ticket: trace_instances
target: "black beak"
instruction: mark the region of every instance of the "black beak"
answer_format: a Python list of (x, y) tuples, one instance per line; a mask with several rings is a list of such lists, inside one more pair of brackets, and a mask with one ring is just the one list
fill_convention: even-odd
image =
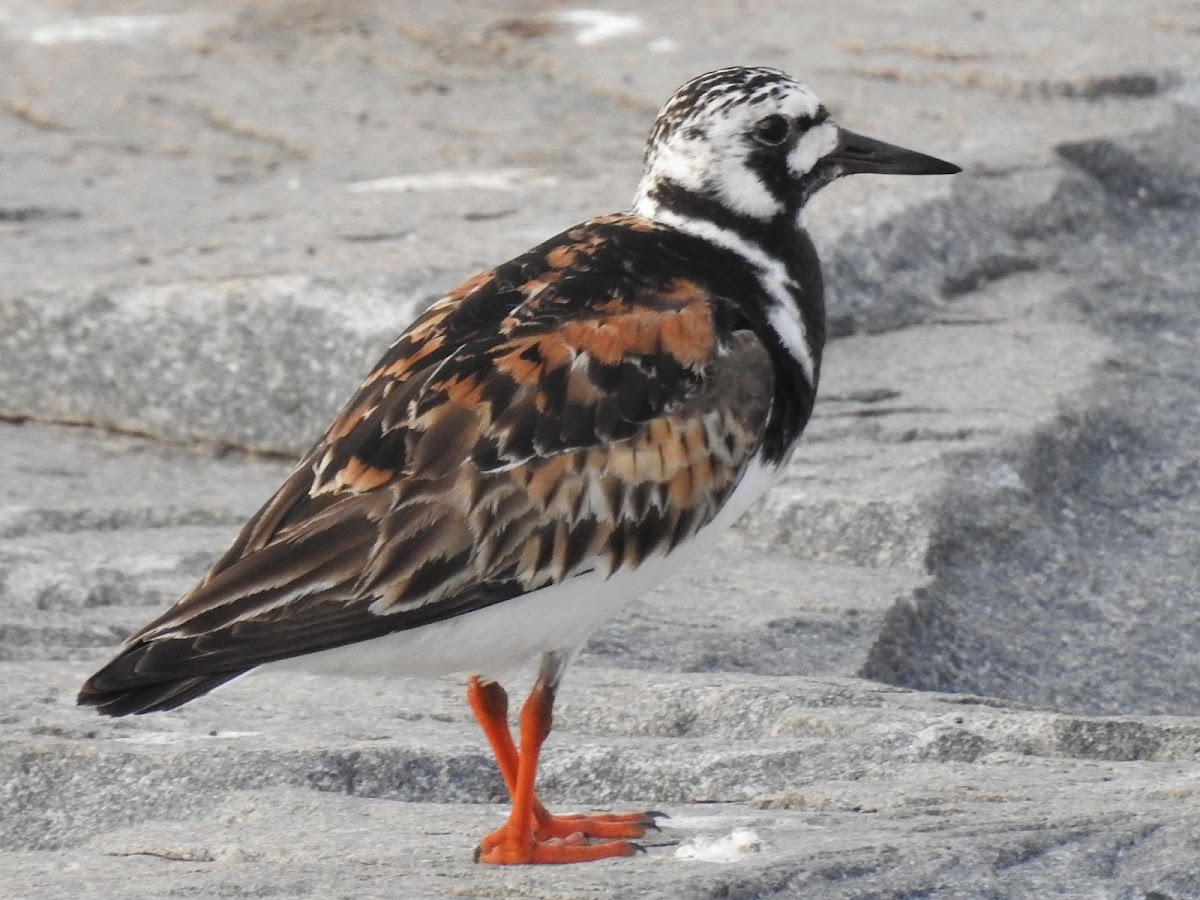
[(839, 129), (839, 144), (824, 160), (839, 166), (844, 174), (869, 173), (907, 175), (941, 175), (954, 174), (962, 171), (959, 166), (931, 156), (881, 141), (843, 129)]

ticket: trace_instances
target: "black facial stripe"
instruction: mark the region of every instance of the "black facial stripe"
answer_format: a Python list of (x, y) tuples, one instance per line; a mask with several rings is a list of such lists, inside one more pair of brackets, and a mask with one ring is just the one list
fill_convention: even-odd
[(827, 168), (818, 163), (812, 170), (797, 180), (788, 169), (787, 156), (806, 132), (831, 119), (828, 109), (821, 105), (814, 116), (805, 116), (798, 118), (792, 139), (779, 147), (762, 148), (749, 155), (747, 163), (774, 198), (784, 204), (786, 209), (794, 210), (803, 205), (812, 194), (833, 180)]
[(712, 196), (691, 191), (670, 180), (663, 180), (656, 183), (651, 193), (652, 198), (662, 207), (678, 213), (688, 218), (711, 222), (726, 230), (746, 236), (756, 241), (770, 226), (762, 221), (736, 213)]
[(799, 117), (796, 121), (796, 127), (798, 136), (804, 132), (825, 122), (831, 117), (829, 113), (822, 104), (813, 116), (805, 116)]

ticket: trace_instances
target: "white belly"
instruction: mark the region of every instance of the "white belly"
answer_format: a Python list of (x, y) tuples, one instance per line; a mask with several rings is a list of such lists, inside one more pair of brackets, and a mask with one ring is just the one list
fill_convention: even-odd
[(444, 675), (467, 672), (495, 678), (518, 669), (549, 651), (574, 653), (595, 630), (634, 600), (712, 548), (718, 538), (774, 481), (780, 468), (755, 460), (712, 522), (669, 554), (649, 557), (636, 569), (622, 570), (607, 578), (595, 573), (579, 575), (563, 583), (514, 598), (453, 618), (362, 642), (277, 662), (263, 667), (342, 675)]

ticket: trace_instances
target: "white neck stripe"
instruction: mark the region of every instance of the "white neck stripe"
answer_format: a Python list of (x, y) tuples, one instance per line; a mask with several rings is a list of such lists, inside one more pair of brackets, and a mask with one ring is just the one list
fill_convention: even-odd
[(764, 289), (775, 302), (768, 312), (768, 322), (790, 354), (799, 364), (810, 387), (815, 388), (816, 368), (814, 357), (807, 338), (807, 331), (793, 293), (798, 289), (783, 263), (769, 256), (759, 247), (736, 234), (709, 221), (687, 217), (660, 206), (647, 198), (639, 198), (634, 211), (638, 214), (709, 241), (741, 256), (757, 270), (758, 280)]

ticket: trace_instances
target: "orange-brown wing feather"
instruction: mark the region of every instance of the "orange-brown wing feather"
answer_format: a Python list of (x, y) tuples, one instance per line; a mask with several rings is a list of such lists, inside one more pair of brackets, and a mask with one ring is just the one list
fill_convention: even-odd
[[(639, 565), (649, 554), (666, 553), (711, 520), (758, 451), (773, 395), (774, 375), (766, 349), (750, 331), (721, 331), (721, 303), (696, 282), (678, 278), (624, 288), (604, 284), (603, 242), (568, 232), (564, 241), (541, 252), (536, 278), (502, 268), (474, 279), (430, 309), (407, 330), (313, 450), (196, 588), (132, 639), (122, 655), (88, 683), (97, 692), (158, 679), (223, 673), (447, 618), (593, 570), (609, 573)], [(582, 273), (596, 291), (592, 300), (570, 281)]]

